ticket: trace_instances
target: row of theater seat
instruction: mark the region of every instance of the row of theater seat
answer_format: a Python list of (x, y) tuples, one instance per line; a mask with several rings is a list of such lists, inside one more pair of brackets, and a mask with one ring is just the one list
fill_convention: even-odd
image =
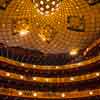
[(67, 63), (71, 63), (78, 62), (84, 60), (84, 59), (83, 57), (78, 55), (79, 56), (75, 57), (70, 56), (68, 52), (67, 53), (51, 54), (45, 54), (36, 49), (30, 49), (18, 47), (9, 47), (2, 44), (0, 46), (0, 55), (8, 58), (22, 62), (34, 64), (39, 65), (63, 65)]
[[(48, 100), (46, 99), (41, 99), (43, 98), (39, 99), (32, 99), (26, 98), (14, 97), (6, 96), (2, 95), (0, 96), (1, 100)], [(100, 100), (100, 96), (92, 96), (90, 97), (80, 98), (74, 99), (76, 98), (72, 99), (66, 99), (69, 100)], [(54, 99), (47, 99), (50, 100), (56, 100)], [(61, 100), (67, 100), (65, 99), (58, 99)]]
[(95, 48), (89, 53), (88, 54), (86, 57), (80, 55), (80, 54), (74, 57), (73, 57), (70, 55), (69, 55), (68, 51), (67, 53), (53, 54), (45, 54), (36, 49), (30, 49), (18, 47), (9, 47), (2, 44), (0, 46), (0, 56), (2, 56), (15, 60), (22, 62), (33, 64), (40, 65), (64, 65), (68, 63), (72, 63), (79, 62), (91, 57), (97, 56), (100, 52), (100, 46), (98, 46)]
[(75, 68), (64, 70), (57, 70), (53, 71), (55, 70), (51, 70), (45, 69), (47, 70), (35, 69), (25, 68), (19, 67), (13, 66), (15, 65), (8, 64), (4, 62), (0, 62), (0, 70), (5, 70), (5, 71), (14, 73), (19, 74), (25, 75), (30, 77), (33, 76), (48, 77), (67, 77), (65, 76), (69, 77), (81, 75), (90, 73), (98, 71), (100, 71), (100, 67), (98, 66), (100, 66), (99, 61), (98, 62), (92, 63), (88, 65), (85, 65), (85, 67), (79, 68)]
[(54, 83), (56, 84), (52, 83), (54, 84), (50, 83), (43, 83), (33, 82), (35, 83), (31, 82), (27, 82), (19, 80), (15, 81), (17, 80), (2, 77), (0, 79), (0, 87), (9, 88), (13, 88), (19, 90), (25, 90), (29, 91), (31, 90), (44, 92), (44, 91), (59, 92), (57, 91), (62, 92), (66, 92), (64, 91), (69, 92), (71, 92), (76, 90), (78, 91), (91, 90), (100, 88), (100, 84), (98, 83), (100, 83), (100, 79), (99, 77), (94, 79), (83, 81), (78, 82), (66, 83), (59, 83), (61, 84)]

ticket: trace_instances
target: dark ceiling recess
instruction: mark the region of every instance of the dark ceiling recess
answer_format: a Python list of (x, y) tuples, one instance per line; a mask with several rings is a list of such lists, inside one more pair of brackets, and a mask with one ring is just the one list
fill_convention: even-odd
[(94, 5), (98, 3), (100, 3), (100, 0), (85, 0), (87, 1), (89, 5)]
[(5, 10), (11, 2), (13, 0), (0, 0), (0, 8), (1, 10)]

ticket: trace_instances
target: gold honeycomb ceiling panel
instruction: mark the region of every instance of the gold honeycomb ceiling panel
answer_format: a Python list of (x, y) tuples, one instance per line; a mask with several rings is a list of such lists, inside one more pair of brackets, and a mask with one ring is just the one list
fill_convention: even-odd
[[(100, 13), (99, 15), (100, 4), (98, 4), (91, 6), (84, 0), (62, 0), (60, 5), (59, 9), (54, 11), (53, 14), (48, 14), (48, 16), (42, 15), (36, 11), (38, 10), (37, 9), (32, 1), (33, 0), (12, 0), (4, 11), (0, 11), (0, 42), (2, 42), (9, 45), (10, 46), (18, 46), (30, 48), (35, 48), (39, 49), (43, 52), (48, 53), (55, 53), (66, 52), (69, 50), (76, 48), (82, 49), (86, 47), (98, 38), (100, 38)], [(17, 31), (19, 32), (14, 33), (17, 29), (16, 23), (20, 23), (18, 24), (24, 29)], [(80, 28), (77, 30), (71, 30), (70, 28), (70, 24), (75, 26), (73, 27), (76, 28)], [(25, 34), (22, 30), (26, 31), (24, 30), (26, 29), (25, 24), (26, 26), (28, 25), (29, 27), (26, 33), (28, 34)], [(73, 16), (75, 17), (78, 16), (78, 21), (73, 19), (72, 23), (71, 21)], [(25, 21), (25, 23), (21, 23), (23, 22), (24, 19)], [(69, 22), (68, 18), (69, 16), (70, 20)], [(83, 20), (83, 22), (79, 21), (82, 20)], [(21, 34), (21, 35), (19, 34), (20, 32)], [(42, 35), (39, 34), (43, 33), (42, 34)]]

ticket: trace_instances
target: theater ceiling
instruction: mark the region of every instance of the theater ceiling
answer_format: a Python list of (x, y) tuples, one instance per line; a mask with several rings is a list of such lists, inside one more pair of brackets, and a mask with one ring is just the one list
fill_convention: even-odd
[(85, 48), (95, 41), (96, 39), (100, 38), (100, 5), (99, 0), (0, 0), (0, 43), (2, 43), (6, 44), (10, 46), (17, 46), (34, 49), (38, 49), (45, 53), (60, 53), (65, 52), (65, 53), (73, 49), (80, 49), (80, 50)]

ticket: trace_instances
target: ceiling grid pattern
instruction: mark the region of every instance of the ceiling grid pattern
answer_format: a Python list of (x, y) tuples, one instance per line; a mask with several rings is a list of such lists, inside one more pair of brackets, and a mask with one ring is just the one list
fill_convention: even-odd
[[(99, 10), (100, 6), (99, 4), (96, 6), (90, 7), (86, 1), (84, 0), (63, 0), (59, 8), (59, 10), (55, 11), (53, 15), (44, 16), (39, 14), (34, 6), (34, 5), (31, 0), (13, 0), (9, 5), (7, 9), (2, 13), (1, 12), (0, 19), (2, 19), (0, 22), (0, 41), (11, 46), (19, 46), (29, 48), (35, 48), (39, 49), (43, 52), (48, 53), (53, 53), (66, 52), (66, 51), (71, 49), (76, 48), (82, 49), (88, 46), (91, 42), (95, 41), (99, 36), (100, 38), (100, 17)], [(84, 16), (85, 24), (85, 31), (83, 32), (72, 31), (67, 29), (68, 23), (67, 24), (68, 19), (66, 18), (69, 16)], [(18, 35), (12, 35), (13, 31), (13, 21), (16, 20), (16, 21), (21, 19), (28, 19), (28, 23), (30, 26), (30, 30), (29, 34), (23, 37), (21, 37)], [(38, 36), (41, 30), (41, 27), (45, 26), (50, 26), (56, 33), (52, 39), (50, 43), (49, 43), (42, 41), (40, 37)]]

